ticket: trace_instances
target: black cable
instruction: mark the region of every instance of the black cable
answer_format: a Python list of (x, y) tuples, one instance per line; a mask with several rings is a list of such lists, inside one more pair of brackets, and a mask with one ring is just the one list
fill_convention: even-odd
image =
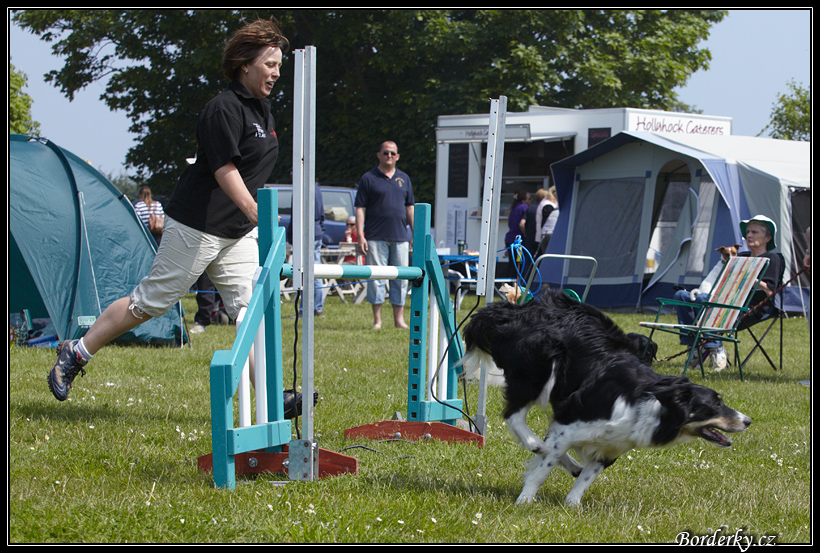
[(301, 435), (299, 427), (299, 412), (297, 404), (297, 394), (296, 390), (297, 378), (297, 361), (298, 339), (299, 313), (301, 290), (297, 290), (296, 297), (294, 302), (295, 310), (294, 338), (293, 353), (293, 389), (292, 389), (294, 404), (294, 419), (296, 430), (297, 439), (301, 439)]
[[(437, 379), (444, 361), (452, 344), (453, 339), (458, 336), (459, 331), (463, 325), (470, 317), (480, 303), (481, 296), (476, 295), (477, 299), (475, 304), (468, 313), (457, 326), (449, 340), (435, 371), (434, 379)], [(472, 419), (468, 413), (456, 407), (446, 404), (437, 397), (435, 393), (435, 387), (431, 385), (431, 395), (436, 402), (456, 410), (466, 418), (470, 425), (471, 429), (478, 429), (477, 423)], [(465, 406), (467, 405), (466, 394), (466, 379), (464, 379), (464, 398)]]

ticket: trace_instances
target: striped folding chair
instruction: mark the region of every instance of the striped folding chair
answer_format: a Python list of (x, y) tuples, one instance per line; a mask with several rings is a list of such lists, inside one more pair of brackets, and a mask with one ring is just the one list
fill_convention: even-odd
[[(769, 263), (768, 259), (761, 257), (732, 257), (726, 263), (712, 290), (709, 299), (701, 304), (685, 302), (669, 299), (658, 299), (662, 307), (689, 306), (699, 310), (694, 324), (689, 325), (657, 322), (663, 310), (659, 309), (655, 322), (640, 322), (640, 326), (651, 329), (650, 340), (655, 330), (691, 337), (694, 345), (690, 350), (683, 373), (685, 375), (695, 353), (699, 348), (700, 344), (715, 341), (734, 343), (735, 363), (743, 380), (743, 375), (738, 348), (738, 326), (743, 314), (749, 310), (749, 301)], [(705, 376), (701, 355), (698, 355), (702, 375)]]

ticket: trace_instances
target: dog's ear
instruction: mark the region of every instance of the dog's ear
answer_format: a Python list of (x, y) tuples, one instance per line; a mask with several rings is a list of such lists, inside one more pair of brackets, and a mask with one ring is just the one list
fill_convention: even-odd
[(629, 342), (631, 350), (644, 364), (651, 365), (655, 359), (658, 349), (658, 345), (647, 336), (637, 333), (629, 333), (625, 335)]
[(686, 377), (663, 377), (646, 390), (657, 399), (661, 405), (660, 422), (653, 436), (653, 441), (658, 444), (668, 443), (677, 437), (680, 429), (687, 422), (690, 401), (692, 396), (691, 391), (691, 385)]
[(662, 405), (667, 406), (680, 405), (685, 409), (691, 398), (691, 388), (689, 380), (684, 377), (665, 376), (654, 383), (647, 390), (658, 399)]
[(652, 359), (650, 360), (654, 360), (656, 357), (658, 349), (658, 344), (653, 341), (650, 339), (648, 339), (649, 343), (648, 353)]

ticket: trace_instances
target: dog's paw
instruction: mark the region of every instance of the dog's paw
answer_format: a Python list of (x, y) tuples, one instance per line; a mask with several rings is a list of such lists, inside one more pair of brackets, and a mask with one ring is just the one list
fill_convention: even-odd
[(565, 499), (565, 505), (570, 508), (580, 508), (581, 502), (581, 498), (573, 496), (574, 495), (570, 493)]
[(532, 453), (538, 456), (542, 456), (546, 454), (547, 450), (547, 445), (543, 442), (539, 442), (528, 448)]
[(517, 499), (516, 502), (517, 505), (522, 505), (529, 504), (535, 501), (535, 495), (522, 492)]
[(533, 453), (537, 455), (543, 455), (547, 450), (547, 444), (543, 441), (538, 438), (533, 434), (528, 435), (530, 436), (521, 436), (519, 440), (522, 447)]

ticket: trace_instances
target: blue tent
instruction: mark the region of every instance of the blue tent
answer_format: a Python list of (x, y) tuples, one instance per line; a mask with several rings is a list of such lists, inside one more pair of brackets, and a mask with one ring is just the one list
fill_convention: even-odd
[[(87, 162), (47, 140), (11, 134), (9, 145), (9, 314), (27, 309), (32, 318), (50, 318), (59, 340), (79, 338), (110, 303), (129, 294), (150, 269), (156, 252), (156, 244), (137, 217), (129, 200)], [(187, 342), (182, 316), (182, 309), (180, 304), (162, 317), (150, 320), (118, 338), (116, 342), (179, 346)]]
[[(560, 216), (547, 253), (593, 256), (599, 264), (587, 301), (602, 308), (656, 306), (658, 297), (672, 297), (675, 285), (696, 288), (719, 258), (716, 247), (737, 244), (746, 247), (738, 222), (761, 213), (777, 222), (776, 247), (786, 257), (786, 281), (798, 272), (806, 249), (805, 230), (811, 219), (811, 143), (738, 136), (668, 135), (634, 131), (622, 132), (584, 151), (551, 165), (559, 201)], [(551, 261), (541, 263), (543, 281), (580, 289), (587, 283), (589, 267)], [(803, 276), (786, 288), (786, 309), (799, 312), (808, 304), (809, 282)]]

